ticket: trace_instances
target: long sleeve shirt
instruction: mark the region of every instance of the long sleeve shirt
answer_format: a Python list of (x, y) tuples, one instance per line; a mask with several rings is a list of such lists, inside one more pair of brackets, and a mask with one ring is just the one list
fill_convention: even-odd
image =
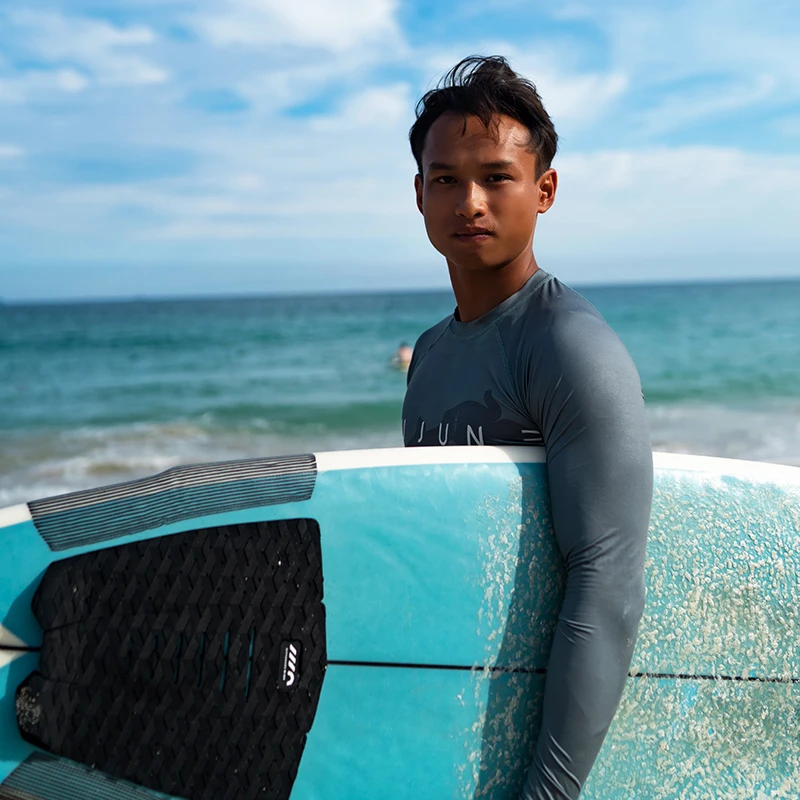
[(596, 309), (577, 293), (540, 268), (520, 290), (481, 318), (463, 323), (456, 313), (422, 334), (414, 349), (403, 410), (403, 433), (406, 446), (487, 445), (526, 445), (545, 448), (553, 527), (566, 570), (566, 588), (549, 659), (540, 732), (520, 800), (575, 800), (579, 795), (617, 709), (630, 663), (644, 602), (644, 562), (653, 486), (652, 452), (639, 375), (625, 347)]

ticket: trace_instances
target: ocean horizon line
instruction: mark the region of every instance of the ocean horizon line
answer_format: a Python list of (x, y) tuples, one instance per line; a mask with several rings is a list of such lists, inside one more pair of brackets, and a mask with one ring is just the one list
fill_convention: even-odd
[[(0, 296), (0, 307), (24, 307), (183, 302), (189, 303), (196, 302), (258, 300), (348, 298), (369, 297), (438, 295), (452, 292), (449, 285), (444, 284), (440, 287), (424, 287), (348, 288), (319, 291), (298, 289), (286, 290), (221, 293), (217, 292), (191, 294), (185, 293), (144, 293), (98, 296), (55, 297), (49, 298), (20, 298)], [(564, 281), (576, 290), (615, 289), (666, 289), (684, 286), (701, 287), (758, 284), (795, 284), (800, 282), (800, 274), (792, 276), (788, 275), (732, 276), (728, 279), (701, 277), (696, 279), (684, 278), (666, 281), (661, 278), (650, 280), (614, 280), (606, 282)]]

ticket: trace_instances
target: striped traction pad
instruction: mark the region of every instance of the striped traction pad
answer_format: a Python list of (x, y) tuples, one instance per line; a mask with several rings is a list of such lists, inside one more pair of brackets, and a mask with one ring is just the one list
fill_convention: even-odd
[(147, 478), (30, 502), (29, 508), (36, 528), (51, 550), (58, 551), (114, 539), (200, 516), (263, 506), (307, 500), (311, 497), (316, 479), (317, 469), (314, 455), (273, 457), (177, 467)]
[(109, 776), (99, 771), (63, 758), (44, 753), (33, 753), (0, 786), (0, 800), (162, 800), (166, 796)]

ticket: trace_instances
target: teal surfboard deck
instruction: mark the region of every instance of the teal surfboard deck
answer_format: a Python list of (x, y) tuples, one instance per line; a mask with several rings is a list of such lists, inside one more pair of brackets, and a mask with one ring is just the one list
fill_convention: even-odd
[[(356, 800), (360, 798), (515, 798), (532, 754), (551, 638), (563, 588), (563, 571), (550, 526), (545, 469), (535, 449), (474, 447), (363, 451), (172, 470), (146, 481), (0, 510), (0, 798), (62, 800), (111, 797), (132, 800), (165, 796), (35, 748), (20, 736), (14, 692), (38, 666), (42, 632), (30, 604), (48, 566), (61, 560), (195, 531), (283, 520), (317, 521), (324, 587), (326, 664), (319, 700), (290, 794), (292, 800)], [(800, 468), (657, 454), (655, 494), (647, 561), (647, 605), (622, 703), (582, 798), (787, 798), (800, 796), (800, 586)], [(224, 687), (208, 691), (208, 704), (226, 702)], [(23, 703), (20, 713), (38, 712)]]

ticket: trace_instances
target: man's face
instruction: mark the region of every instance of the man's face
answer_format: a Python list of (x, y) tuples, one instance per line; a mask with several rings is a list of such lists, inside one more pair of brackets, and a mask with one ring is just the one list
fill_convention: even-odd
[(530, 134), (524, 125), (507, 116), (497, 116), (489, 129), (475, 116), (464, 117), (447, 112), (437, 119), (428, 132), (422, 155), (423, 175), (415, 178), (418, 206), (424, 217), (427, 233), (432, 244), (455, 268), (466, 270), (499, 269), (531, 249), (537, 214), (548, 210), (554, 199), (556, 178), (554, 170), (549, 170), (537, 179), (536, 155), (528, 150)]

